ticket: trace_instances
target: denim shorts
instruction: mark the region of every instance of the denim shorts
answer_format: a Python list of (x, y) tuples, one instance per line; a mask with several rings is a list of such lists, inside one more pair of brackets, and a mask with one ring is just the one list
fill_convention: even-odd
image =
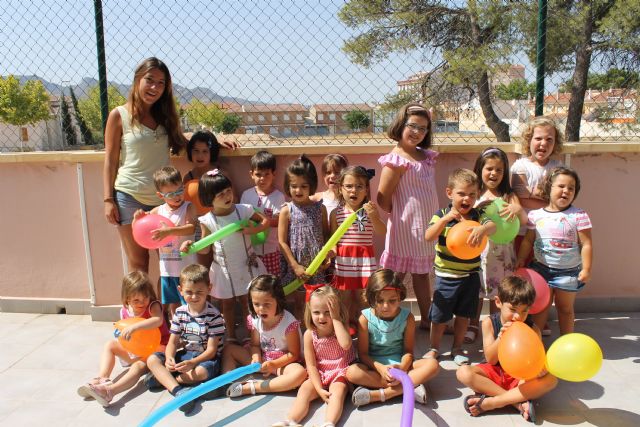
[(446, 323), (455, 315), (461, 317), (471, 318), (475, 317), (479, 300), (480, 280), (478, 272), (474, 272), (465, 277), (441, 277), (436, 275), (433, 301), (430, 308), (429, 317), (432, 322), (437, 323)]
[(582, 268), (581, 265), (573, 268), (563, 269), (552, 268), (538, 262), (533, 261), (530, 266), (530, 268), (539, 273), (545, 280), (551, 288), (562, 290), (568, 292), (577, 292), (586, 284), (578, 280), (578, 276)]
[(120, 220), (119, 225), (130, 225), (133, 221), (134, 214), (139, 208), (146, 212), (152, 210), (155, 206), (146, 205), (138, 201), (132, 196), (126, 193), (116, 190), (114, 191), (114, 200), (118, 209)]
[(161, 276), (161, 300), (162, 304), (179, 303), (183, 305), (187, 303), (182, 297), (178, 290), (179, 281), (179, 277)]
[[(201, 382), (207, 381), (219, 375), (221, 367), (220, 362), (217, 358), (215, 359), (201, 362), (197, 365), (206, 369), (207, 373), (207, 378)], [(193, 351), (179, 350), (175, 356), (175, 362), (178, 363), (185, 361), (190, 360), (200, 355), (201, 353)], [(153, 354), (160, 359), (163, 365), (165, 364), (166, 360), (166, 356), (164, 352), (157, 352)], [(172, 372), (172, 375), (176, 376), (180, 374), (176, 372)]]

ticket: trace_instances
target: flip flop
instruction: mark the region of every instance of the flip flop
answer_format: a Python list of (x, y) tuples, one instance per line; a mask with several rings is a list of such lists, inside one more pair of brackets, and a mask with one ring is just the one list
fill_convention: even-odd
[[(478, 415), (483, 414), (481, 413), (485, 412), (481, 407), (481, 405), (484, 400), (487, 396), (484, 394), (474, 394), (465, 397), (463, 404), (466, 411), (468, 413), (472, 416), (471, 409), (473, 407), (477, 407), (478, 411), (479, 409)], [(471, 406), (468, 401), (473, 398), (477, 398), (479, 399), (475, 404)]]
[(475, 342), (477, 338), (479, 330), (478, 326), (473, 325), (469, 325), (465, 334), (464, 339), (464, 343), (467, 344), (471, 344)]
[(470, 364), (470, 360), (468, 356), (466, 356), (461, 348), (456, 348), (451, 350), (451, 357), (452, 357), (455, 364), (459, 366), (465, 365), (469, 365)]
[[(529, 408), (528, 415), (530, 416), (525, 420), (527, 421), (536, 424), (535, 408), (534, 404), (532, 400), (528, 400)], [(522, 403), (519, 404), (519, 409), (520, 415), (524, 417), (524, 411), (522, 408)]]

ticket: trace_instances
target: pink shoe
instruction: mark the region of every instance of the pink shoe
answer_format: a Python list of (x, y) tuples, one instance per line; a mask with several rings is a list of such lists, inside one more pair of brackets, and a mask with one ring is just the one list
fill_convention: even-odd
[(94, 398), (98, 403), (104, 407), (109, 407), (110, 403), (113, 398), (113, 395), (107, 384), (89, 384), (89, 391), (90, 396)]
[(77, 390), (78, 395), (86, 399), (88, 398), (92, 398), (92, 395), (90, 393), (90, 386), (100, 384), (110, 384), (113, 382), (109, 378), (101, 377), (95, 377), (85, 384), (79, 387)]

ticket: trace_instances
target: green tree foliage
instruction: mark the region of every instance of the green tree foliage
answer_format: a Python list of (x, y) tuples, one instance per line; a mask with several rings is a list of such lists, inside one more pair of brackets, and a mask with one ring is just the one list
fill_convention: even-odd
[(346, 3), (339, 13), (339, 18), (349, 27), (363, 31), (344, 43), (343, 49), (354, 63), (367, 67), (385, 59), (392, 53), (405, 53), (415, 50), (421, 50), (425, 56), (441, 54), (445, 61), (442, 67), (445, 79), (450, 85), (473, 88), (477, 94), (487, 125), (492, 129), (498, 141), (510, 141), (508, 125), (500, 120), (493, 108), (488, 76), (508, 67), (509, 58), (516, 52), (520, 41), (520, 33), (514, 30), (514, 16), (518, 2), (507, 2), (495, 0), (470, 0), (463, 5), (432, 0), (351, 0)]
[(219, 105), (214, 103), (210, 104), (206, 104), (199, 100), (194, 98), (189, 104), (190, 105), (184, 107), (186, 116), (192, 126), (200, 126), (211, 129), (220, 128), (226, 115), (223, 109)]
[(369, 115), (359, 110), (353, 110), (345, 114), (345, 120), (351, 129), (358, 133), (362, 129), (367, 128), (371, 124), (371, 120)]
[(50, 118), (50, 99), (41, 81), (37, 80), (33, 80), (27, 81), (24, 85), (20, 85), (19, 80), (12, 75), (6, 78), (0, 77), (0, 121), (6, 123), (16, 126), (22, 126), (35, 123)]
[(222, 120), (221, 124), (216, 129), (216, 130), (226, 134), (231, 134), (235, 132), (240, 125), (242, 120), (240, 116), (235, 114), (226, 114)]
[[(605, 73), (589, 73), (587, 79), (587, 88), (597, 90), (607, 90), (611, 88), (618, 89), (638, 89), (640, 86), (640, 72), (611, 68)], [(569, 79), (562, 84), (559, 89), (562, 92), (571, 92), (573, 80)]]
[(528, 96), (535, 97), (536, 85), (535, 83), (529, 83), (524, 79), (517, 79), (507, 84), (509, 85), (500, 84), (495, 88), (497, 98), (503, 100), (524, 100), (530, 98)]
[(60, 109), (62, 120), (62, 128), (65, 140), (67, 145), (73, 146), (77, 145), (77, 140), (75, 131), (66, 98), (62, 90), (60, 101)]
[(72, 88), (70, 88), (70, 94), (72, 102), (74, 109), (76, 121), (80, 129), (81, 138), (85, 144), (93, 144), (93, 137), (91, 131), (88, 127), (81, 113), (78, 105), (78, 101)]
[[(89, 90), (87, 98), (78, 101), (78, 108), (87, 125), (93, 134), (96, 135), (95, 139), (102, 140), (103, 133), (102, 124), (102, 118), (100, 104), (100, 89), (98, 85), (95, 85)], [(126, 99), (115, 86), (110, 85), (107, 89), (108, 103), (108, 110), (110, 111), (116, 107), (126, 103)], [(96, 136), (100, 134), (100, 138)]]

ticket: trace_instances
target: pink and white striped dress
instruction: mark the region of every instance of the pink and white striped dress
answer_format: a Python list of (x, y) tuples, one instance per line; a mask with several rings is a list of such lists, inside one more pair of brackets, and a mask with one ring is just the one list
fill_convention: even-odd
[(316, 365), (319, 372), (322, 385), (327, 388), (333, 382), (342, 377), (346, 380), (346, 371), (350, 364), (354, 362), (355, 358), (355, 349), (353, 345), (347, 350), (344, 350), (339, 344), (335, 334), (327, 337), (318, 337), (317, 333), (314, 329), (312, 332), (312, 343), (316, 359)]
[(378, 161), (382, 167), (402, 168), (406, 170), (400, 180), (392, 197), (392, 210), (388, 220), (385, 248), (380, 260), (380, 265), (396, 272), (423, 274), (429, 273), (432, 268), (435, 255), (434, 245), (427, 243), (424, 238), (425, 233), (432, 215), (438, 208), (438, 200), (435, 185), (435, 158), (439, 154), (431, 150), (424, 150), (426, 158), (420, 161), (411, 161), (393, 152), (380, 157)]
[[(368, 279), (378, 266), (374, 253), (373, 238), (373, 226), (364, 210), (360, 210), (356, 220), (347, 230), (337, 244), (337, 255), (335, 259), (335, 267), (334, 284), (337, 289), (346, 290), (356, 290), (366, 288)], [(339, 227), (351, 213), (343, 205), (336, 207), (336, 222)]]

